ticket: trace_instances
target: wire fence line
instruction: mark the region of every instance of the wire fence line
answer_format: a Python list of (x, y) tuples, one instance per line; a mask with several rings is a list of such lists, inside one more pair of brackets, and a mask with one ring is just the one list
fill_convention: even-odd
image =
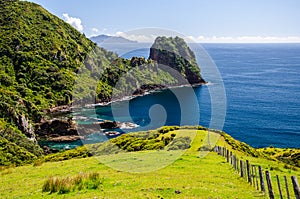
[(225, 158), (228, 163), (231, 164), (235, 171), (250, 184), (257, 189), (257, 190), (269, 195), (269, 199), (275, 199), (275, 192), (274, 187), (277, 186), (277, 190), (276, 194), (282, 199), (285, 198), (292, 199), (294, 195), (296, 199), (300, 199), (300, 189), (298, 181), (296, 176), (291, 176), (290, 179), (291, 181), (288, 180), (287, 176), (283, 176), (283, 180), (276, 174), (276, 182), (272, 180), (270, 171), (266, 170), (264, 171), (260, 165), (256, 165), (252, 164), (247, 160), (245, 161), (239, 158), (231, 151), (225, 147), (215, 146), (214, 151)]

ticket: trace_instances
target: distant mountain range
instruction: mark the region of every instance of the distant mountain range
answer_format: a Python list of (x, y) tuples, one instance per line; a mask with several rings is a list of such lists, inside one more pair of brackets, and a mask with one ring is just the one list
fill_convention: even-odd
[(94, 36), (89, 39), (91, 40), (99, 45), (105, 42), (106, 43), (138, 43), (137, 41), (129, 40), (123, 37), (115, 36), (110, 36), (102, 34), (103, 35)]

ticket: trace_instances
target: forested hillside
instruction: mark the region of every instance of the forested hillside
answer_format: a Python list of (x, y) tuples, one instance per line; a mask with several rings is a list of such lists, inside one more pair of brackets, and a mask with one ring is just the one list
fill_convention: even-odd
[[(49, 109), (65, 105), (70, 106), (75, 98), (84, 102), (86, 98), (94, 97), (96, 102), (107, 102), (111, 100), (113, 89), (120, 80), (118, 88), (114, 90), (115, 97), (121, 97), (133, 91), (137, 94), (142, 94), (144, 89), (162, 88), (162, 85), (176, 85), (181, 84), (172, 74), (159, 68), (156, 61), (134, 57), (129, 60), (118, 57), (115, 53), (107, 51), (99, 47), (67, 23), (53, 15), (37, 4), (15, 0), (0, 0), (0, 99), (0, 164), (20, 164), (25, 161), (29, 162), (43, 153), (42, 149), (37, 145), (36, 124), (45, 120)], [(127, 78), (119, 79), (129, 71), (133, 71)], [(75, 80), (81, 84), (76, 84), (76, 90), (72, 91)], [(78, 74), (82, 74), (80, 81), (76, 80)], [(148, 84), (140, 86), (139, 81)], [(144, 67), (136, 67), (141, 65)]]

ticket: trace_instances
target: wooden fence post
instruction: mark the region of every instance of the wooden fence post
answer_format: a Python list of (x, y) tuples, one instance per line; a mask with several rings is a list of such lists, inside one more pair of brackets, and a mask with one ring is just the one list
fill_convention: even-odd
[(233, 156), (234, 166), (235, 170), (237, 170), (237, 160), (235, 155)]
[(229, 164), (229, 158), (230, 158), (229, 154), (229, 150), (227, 148), (226, 155), (227, 161)]
[(296, 199), (300, 199), (300, 189), (298, 181), (296, 177), (297, 176), (292, 176), (291, 178), (292, 180), (294, 191)]
[(285, 176), (284, 175), (285, 187), (286, 189), (287, 199), (290, 199), (290, 197), (288, 185), (287, 177)]
[(266, 173), (266, 178), (269, 194), (269, 198), (271, 199), (275, 199), (273, 190), (272, 186), (271, 177), (269, 171), (264, 172)]
[(243, 168), (244, 168), (243, 164), (243, 160), (240, 160), (240, 165), (241, 177), (243, 178), (244, 177), (244, 173)]
[(283, 197), (280, 183), (279, 177), (280, 176), (276, 175), (278, 187), (279, 193), (280, 194), (280, 198), (283, 199)]
[(252, 184), (251, 175), (250, 168), (250, 164), (248, 160), (246, 160), (246, 164), (247, 174), (248, 181), (251, 185)]
[(230, 153), (230, 164), (233, 165), (233, 158), (231, 150)]
[(262, 192), (266, 192), (265, 188), (264, 179), (263, 172), (262, 171), (262, 167), (260, 166), (258, 166), (259, 171), (260, 183), (261, 190)]
[(259, 187), (258, 178), (256, 166), (254, 166), (254, 172), (255, 170), (254, 174), (255, 172), (256, 184), (257, 190), (259, 190)]
[(256, 186), (255, 181), (255, 174), (254, 170), (255, 166), (253, 164), (251, 167), (252, 171), (251, 169), (252, 173), (252, 178), (253, 186), (255, 187)]

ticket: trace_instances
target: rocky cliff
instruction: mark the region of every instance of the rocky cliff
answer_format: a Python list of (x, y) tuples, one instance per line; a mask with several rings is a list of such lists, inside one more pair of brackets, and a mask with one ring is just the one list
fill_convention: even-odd
[(149, 58), (155, 61), (159, 64), (165, 65), (177, 70), (181, 75), (187, 79), (190, 84), (201, 84), (205, 83), (204, 79), (202, 78), (200, 73), (200, 69), (197, 63), (194, 52), (190, 49), (186, 43), (182, 38), (176, 37), (174, 38), (170, 37), (168, 38), (163, 36), (161, 37), (157, 37), (154, 43), (150, 49), (150, 54)]

